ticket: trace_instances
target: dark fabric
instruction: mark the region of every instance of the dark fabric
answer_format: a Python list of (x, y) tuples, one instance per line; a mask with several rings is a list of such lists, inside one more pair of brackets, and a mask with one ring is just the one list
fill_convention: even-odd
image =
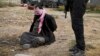
[(40, 16), (39, 15), (35, 15), (34, 20), (34, 21), (31, 26), (30, 28), (30, 32), (25, 32), (21, 35), (20, 42), (21, 45), (27, 44), (31, 44), (32, 47), (36, 47), (47, 44), (47, 45), (53, 43), (55, 41), (55, 37), (53, 33), (56, 29), (57, 27), (56, 23), (53, 17), (47, 14), (46, 14), (44, 18), (42, 29), (43, 30), (39, 33), (41, 34), (38, 34), (38, 29), (37, 29), (39, 24), (39, 20)]
[(21, 35), (20, 44), (22, 45), (27, 44), (31, 44), (32, 47), (37, 47), (44, 44), (45, 42), (45, 38), (41, 36), (38, 36), (34, 34), (31, 32), (25, 32)]
[[(46, 44), (49, 44), (55, 41), (55, 37), (53, 32), (55, 31), (57, 27), (56, 23), (54, 19), (51, 15), (46, 14), (44, 18), (44, 20), (43, 24), (42, 29), (39, 35), (42, 36), (44, 36)], [(33, 30), (34, 24), (36, 21), (37, 20), (38, 20), (40, 16), (39, 15), (35, 15), (34, 20), (34, 21), (31, 26), (30, 28), (30, 32), (31, 32), (35, 31)]]
[(72, 4), (68, 5), (71, 7), (67, 7), (69, 8), (65, 11), (70, 10), (72, 22), (72, 28), (74, 31), (76, 39), (76, 44), (79, 49), (84, 50), (85, 50), (85, 45), (84, 34), (84, 30), (83, 19), (84, 13), (85, 15), (86, 5), (88, 0), (67, 0)]
[(21, 45), (25, 44), (29, 44), (32, 43), (32, 39), (34, 39), (35, 35), (33, 35), (33, 34), (28, 32), (24, 32), (21, 36), (20, 43)]

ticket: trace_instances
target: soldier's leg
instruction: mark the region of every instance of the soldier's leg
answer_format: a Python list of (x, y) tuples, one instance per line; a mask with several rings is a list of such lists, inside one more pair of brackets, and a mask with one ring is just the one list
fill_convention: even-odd
[(82, 49), (80, 50), (85, 50), (85, 44), (84, 35), (84, 31), (83, 18), (86, 8), (86, 2), (85, 1), (87, 0), (73, 0), (73, 3), (71, 9), (71, 13), (72, 23), (72, 27), (74, 31), (76, 39), (76, 44), (77, 48)]

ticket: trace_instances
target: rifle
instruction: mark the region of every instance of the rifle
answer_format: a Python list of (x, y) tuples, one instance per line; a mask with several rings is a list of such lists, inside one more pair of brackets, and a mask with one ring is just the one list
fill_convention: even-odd
[(65, 20), (67, 17), (67, 11), (63, 12), (65, 13)]
[(67, 17), (67, 12), (69, 11), (70, 5), (69, 1), (67, 0), (65, 0), (65, 5), (64, 3), (65, 11), (64, 9), (65, 17), (66, 19)]

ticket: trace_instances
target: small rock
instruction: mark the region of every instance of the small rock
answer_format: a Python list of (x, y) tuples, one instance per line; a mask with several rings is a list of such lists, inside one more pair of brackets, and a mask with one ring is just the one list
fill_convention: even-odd
[(94, 29), (92, 31), (96, 32), (98, 30)]
[(97, 33), (97, 29), (93, 29), (93, 31), (92, 29), (93, 33), (97, 34), (95, 33)]
[(13, 52), (16, 50), (13, 50), (15, 49), (11, 50)]

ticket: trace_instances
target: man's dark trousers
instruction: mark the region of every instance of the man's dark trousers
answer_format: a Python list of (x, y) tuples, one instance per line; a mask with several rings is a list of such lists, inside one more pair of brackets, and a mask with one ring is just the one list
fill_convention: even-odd
[(82, 49), (80, 50), (85, 50), (85, 45), (84, 34), (84, 30), (83, 17), (85, 13), (86, 8), (87, 0), (70, 0), (71, 4), (70, 2), (70, 10), (72, 23), (72, 28), (74, 31), (76, 39), (76, 44), (77, 48)]

